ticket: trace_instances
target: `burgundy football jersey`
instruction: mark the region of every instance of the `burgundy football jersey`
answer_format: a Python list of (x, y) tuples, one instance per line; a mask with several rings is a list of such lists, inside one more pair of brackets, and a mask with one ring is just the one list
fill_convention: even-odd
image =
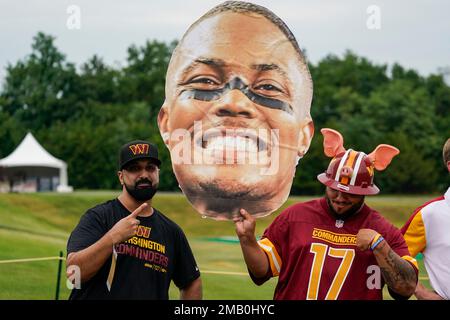
[[(332, 215), (325, 198), (294, 205), (283, 211), (264, 232), (262, 239), (257, 242), (269, 258), (271, 272), (271, 276), (279, 276), (279, 280), (274, 293), (274, 299), (294, 299), (298, 300), (309, 299), (367, 299), (371, 300), (382, 299), (382, 290), (384, 283), (380, 269), (371, 250), (361, 251), (356, 246), (356, 235), (360, 229), (373, 229), (382, 235), (393, 250), (400, 256), (412, 264), (417, 272), (414, 259), (410, 257), (405, 241), (399, 230), (390, 223), (376, 211), (364, 204), (359, 212), (345, 220), (338, 220)], [(268, 279), (256, 279), (252, 277), (257, 284), (263, 282)]]

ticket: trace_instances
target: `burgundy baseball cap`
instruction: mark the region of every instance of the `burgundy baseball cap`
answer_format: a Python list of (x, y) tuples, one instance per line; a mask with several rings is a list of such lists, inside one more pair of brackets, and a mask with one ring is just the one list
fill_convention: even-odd
[(161, 162), (158, 157), (158, 151), (156, 145), (144, 140), (134, 140), (124, 145), (120, 148), (119, 159), (119, 167), (121, 171), (126, 165), (132, 161), (140, 159), (149, 159), (153, 160), (156, 165), (160, 168)]

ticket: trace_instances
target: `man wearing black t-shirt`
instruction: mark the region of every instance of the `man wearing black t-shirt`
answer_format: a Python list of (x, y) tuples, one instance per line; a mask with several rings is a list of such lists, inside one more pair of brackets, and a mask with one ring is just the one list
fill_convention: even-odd
[(181, 299), (202, 299), (202, 289), (200, 273), (187, 240), (181, 228), (151, 205), (152, 199), (158, 187), (160, 162), (156, 146), (146, 141), (138, 140), (126, 144), (120, 148), (118, 177), (123, 188), (119, 197), (89, 209), (82, 217), (70, 236), (67, 246), (67, 277), (75, 284), (79, 282), (79, 286), (75, 285), (69, 299), (167, 299), (171, 279), (179, 289)]

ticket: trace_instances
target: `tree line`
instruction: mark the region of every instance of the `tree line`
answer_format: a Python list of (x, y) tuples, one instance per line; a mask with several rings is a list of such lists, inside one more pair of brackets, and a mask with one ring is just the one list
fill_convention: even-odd
[[(179, 190), (171, 168), (170, 156), (160, 137), (156, 119), (164, 98), (165, 73), (173, 50), (177, 42), (148, 41), (140, 46), (132, 45), (128, 48), (125, 66), (114, 67), (106, 64), (101, 57), (94, 55), (79, 67), (68, 61), (65, 55), (55, 45), (53, 36), (39, 32), (33, 39), (31, 53), (22, 59), (6, 67), (6, 75), (0, 93), (0, 159), (10, 154), (29, 130), (51, 154), (67, 162), (70, 184), (76, 188), (91, 189), (117, 189), (119, 185), (116, 175), (119, 146), (133, 139), (146, 139), (157, 143), (162, 159), (160, 190)], [(400, 65), (378, 65), (349, 51), (341, 57), (331, 54), (314, 64), (309, 65), (314, 84), (314, 95), (311, 111), (316, 131), (309, 151), (300, 162), (292, 188), (292, 194), (321, 194), (324, 188), (315, 177), (325, 170), (330, 160), (323, 155), (321, 128), (326, 127), (334, 128), (344, 135), (345, 147), (370, 153), (379, 143), (393, 144), (401, 151), (386, 171), (376, 173), (376, 183), (384, 193), (430, 193), (441, 192), (449, 185), (449, 177), (442, 163), (442, 145), (450, 135), (450, 87), (445, 83), (443, 74), (421, 75)]]

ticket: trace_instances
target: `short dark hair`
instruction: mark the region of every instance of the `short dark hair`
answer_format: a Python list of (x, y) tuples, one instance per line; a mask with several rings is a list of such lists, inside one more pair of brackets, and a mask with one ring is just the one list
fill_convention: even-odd
[(450, 138), (448, 138), (444, 145), (443, 150), (443, 157), (444, 165), (447, 166), (447, 162), (450, 161)]

